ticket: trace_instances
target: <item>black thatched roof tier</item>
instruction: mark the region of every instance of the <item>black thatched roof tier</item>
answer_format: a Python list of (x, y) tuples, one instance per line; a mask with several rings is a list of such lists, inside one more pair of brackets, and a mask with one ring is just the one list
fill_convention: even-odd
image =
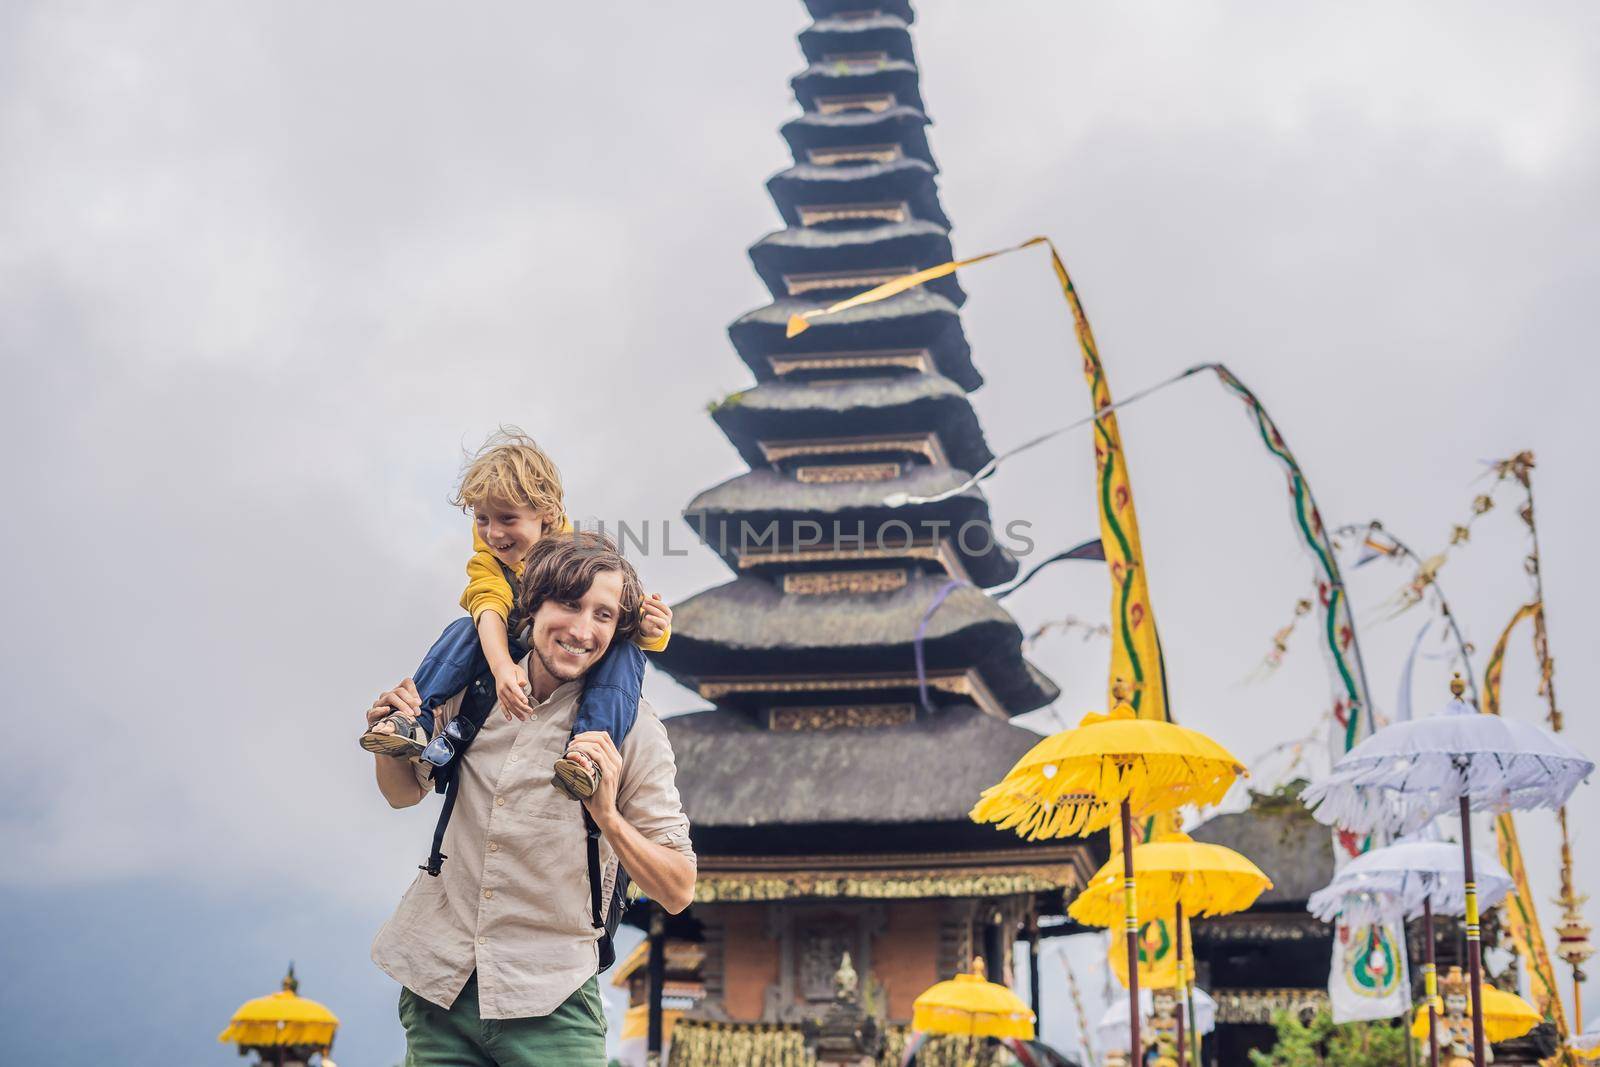
[[(863, 594), (791, 595), (763, 578), (747, 577), (702, 592), (674, 606), (674, 639), (658, 660), (675, 679), (692, 688), (710, 679), (775, 675), (800, 676), (916, 675), (914, 639), (925, 616), (949, 582), (945, 577), (917, 574), (898, 590)], [(970, 585), (953, 588), (927, 619), (923, 645), (925, 668), (935, 672), (975, 668), (1001, 711), (1015, 715), (1041, 707), (1060, 695), (1055, 684), (1036, 671), (1030, 671), (1021, 654), (1022, 631), (999, 603)]]
[(885, 163), (867, 163), (856, 165), (820, 165), (800, 162), (768, 179), (767, 188), (785, 222), (791, 226), (803, 225), (798, 208), (805, 206), (905, 201), (915, 218), (931, 221), (947, 227), (951, 225), (938, 200), (934, 165), (924, 160), (908, 157)]
[(1260, 897), (1256, 906), (1289, 905), (1303, 907), (1311, 894), (1327, 885), (1334, 875), (1333, 831), (1316, 821), (1294, 795), (1252, 794), (1252, 807), (1247, 811), (1217, 816), (1190, 831), (1194, 840), (1227, 846), (1247, 856), (1271, 878), (1275, 886)]
[(769, 461), (759, 445), (762, 441), (935, 433), (950, 464), (974, 472), (993, 459), (966, 394), (955, 382), (936, 374), (911, 374), (893, 378), (878, 378), (826, 383), (770, 381), (732, 395), (713, 410), (713, 417), (752, 468), (766, 466)]
[[(942, 708), (909, 724), (885, 728), (787, 732), (771, 732), (737, 711), (709, 710), (664, 719), (679, 769), (678, 788), (698, 846), (701, 831), (824, 824), (888, 826), (943, 822), (972, 825), (966, 814), (983, 790), (1001, 779), (1016, 761), (1042, 738), (1037, 734), (967, 707)], [(1025, 844), (1013, 834), (980, 827), (987, 832), (973, 837), (997, 848), (1016, 848)], [(889, 839), (878, 846), (891, 853), (899, 848)]]
[[(874, 272), (904, 273), (947, 262), (954, 256), (946, 227), (922, 219), (860, 228), (838, 229), (804, 226), (775, 231), (758, 240), (748, 251), (754, 266), (775, 299), (790, 293), (789, 276), (833, 272)], [(953, 274), (926, 284), (923, 288), (939, 293), (959, 306), (967, 297)], [(860, 291), (862, 287), (856, 284), (849, 291)]]
[(836, 60), (814, 63), (791, 79), (791, 86), (803, 110), (820, 110), (822, 102), (831, 98), (886, 93), (893, 93), (895, 103), (924, 109), (920, 91), (918, 69), (914, 63), (892, 58), (867, 60)]
[[(883, 501), (894, 492), (926, 497), (957, 487), (970, 476), (952, 467), (916, 466), (895, 480), (807, 485), (771, 469), (753, 470), (703, 492), (689, 503), (683, 517), (698, 536), (734, 569), (741, 554), (761, 547), (759, 541), (776, 522), (777, 544), (786, 548), (802, 543), (831, 542), (835, 525), (850, 535), (863, 523), (868, 544), (898, 545), (910, 538), (949, 536), (965, 529), (967, 545), (958, 545), (957, 558), (975, 583), (986, 588), (1012, 579), (1018, 571), (1018, 561), (999, 543), (991, 526), (987, 501), (976, 487), (937, 503), (890, 507)], [(801, 522), (821, 524), (822, 534), (815, 533)]]
[(909, 0), (804, 0), (806, 9), (814, 20), (820, 20), (873, 10), (892, 15), (909, 24), (914, 21), (915, 16)]
[(823, 63), (829, 56), (852, 55), (874, 52), (883, 52), (893, 59), (914, 63), (915, 59), (907, 21), (890, 14), (881, 14), (863, 18), (821, 18), (799, 35), (800, 44), (808, 63)]
[(816, 112), (806, 112), (786, 123), (781, 131), (797, 163), (808, 162), (807, 150), (817, 148), (832, 148), (869, 145), (898, 144), (904, 155), (934, 164), (925, 130), (930, 121), (920, 110), (902, 105), (879, 112), (849, 111), (826, 115)]
[(820, 353), (840, 353), (908, 349), (925, 349), (938, 371), (970, 392), (984, 383), (971, 361), (971, 353), (956, 306), (944, 297), (920, 287), (895, 296), (817, 319), (806, 332), (793, 339), (785, 337), (789, 317), (827, 304), (822, 301), (786, 298), (749, 312), (730, 325), (728, 333), (737, 351), (759, 380), (769, 380), (776, 376), (770, 358)]

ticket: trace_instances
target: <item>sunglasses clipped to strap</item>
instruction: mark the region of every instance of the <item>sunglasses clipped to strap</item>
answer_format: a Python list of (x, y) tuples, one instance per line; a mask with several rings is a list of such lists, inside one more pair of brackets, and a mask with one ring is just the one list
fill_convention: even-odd
[(471, 744), (479, 729), (479, 725), (467, 718), (455, 717), (446, 722), (439, 734), (429, 741), (420, 754), (421, 759), (435, 767), (447, 767)]

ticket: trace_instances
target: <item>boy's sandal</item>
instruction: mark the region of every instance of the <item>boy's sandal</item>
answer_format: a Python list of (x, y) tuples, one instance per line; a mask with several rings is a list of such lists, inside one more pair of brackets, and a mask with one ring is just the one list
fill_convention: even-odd
[(554, 766), (553, 783), (572, 800), (582, 801), (591, 798), (598, 788), (600, 777), (599, 768), (591, 768), (582, 762), (568, 757), (564, 757), (557, 760)]
[[(421, 726), (410, 716), (395, 712), (373, 724), (360, 738), (361, 748), (370, 752), (402, 758), (418, 756), (426, 745), (427, 738)], [(380, 731), (375, 728), (384, 723), (392, 724), (392, 731)]]

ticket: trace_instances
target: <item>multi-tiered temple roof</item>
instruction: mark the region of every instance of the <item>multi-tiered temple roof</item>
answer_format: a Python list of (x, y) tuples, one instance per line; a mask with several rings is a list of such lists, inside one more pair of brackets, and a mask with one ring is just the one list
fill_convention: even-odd
[[(982, 384), (959, 318), (965, 294), (953, 276), (878, 303), (819, 318), (796, 339), (785, 336), (790, 317), (954, 256), (935, 176), (906, 3), (807, 1), (816, 23), (800, 36), (808, 66), (791, 81), (802, 113), (782, 127), (795, 161), (767, 183), (783, 227), (755, 240), (749, 255), (773, 302), (737, 318), (728, 334), (756, 383), (714, 405), (711, 415), (750, 470), (696, 496), (684, 513), (692, 529), (732, 570), (733, 579), (676, 605), (674, 641), (656, 661), (712, 707), (668, 720), (701, 867), (696, 915), (706, 932), (706, 1019), (782, 1021), (797, 1018), (805, 999), (802, 959), (816, 944), (802, 912), (771, 913), (775, 940), (734, 944), (738, 906), (846, 907), (827, 921), (856, 931), (843, 940), (867, 975), (908, 968), (888, 990), (891, 1018), (909, 1015), (911, 997), (985, 951), (1002, 974), (1012, 942), (1041, 911), (1054, 911), (1094, 863), (1082, 844), (1031, 845), (968, 820), (969, 807), (1040, 738), (1010, 720), (1054, 701), (1058, 688), (1024, 659), (1019, 626), (985, 590), (1014, 578), (1019, 567), (980, 490), (961, 487), (993, 457), (967, 395)], [(765, 994), (729, 989), (727, 973), (740, 968), (770, 968)], [(884, 922), (933, 924), (903, 944), (891, 945), (866, 930)], [(780, 951), (781, 961), (734, 955)]]
[(800, 36), (808, 66), (791, 80), (802, 115), (783, 126), (795, 162), (767, 183), (785, 227), (757, 239), (749, 256), (774, 301), (735, 320), (728, 333), (758, 383), (715, 404), (712, 416), (751, 471), (701, 493), (685, 511), (692, 529), (728, 564), (736, 579), (677, 606), (674, 641), (659, 662), (715, 708), (670, 723), (682, 767), (680, 782), (704, 857), (720, 831), (739, 828), (740, 849), (759, 847), (749, 827), (939, 824), (967, 843), (1016, 850), (1015, 839), (968, 826), (966, 808), (1038, 738), (1008, 720), (1053, 701), (1057, 687), (1023, 660), (1017, 623), (983, 589), (1014, 578), (1018, 567), (976, 488), (926, 502), (957, 488), (993, 457), (966, 394), (981, 384), (959, 318), (965, 295), (953, 275), (886, 301), (820, 319), (799, 338), (784, 336), (790, 316), (953, 257), (948, 221), (939, 202), (906, 3), (874, 8), (817, 0), (807, 4), (817, 21)]

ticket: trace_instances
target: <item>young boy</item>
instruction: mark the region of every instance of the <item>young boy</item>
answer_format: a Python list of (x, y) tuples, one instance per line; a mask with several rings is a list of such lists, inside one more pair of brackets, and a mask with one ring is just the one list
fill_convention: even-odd
[[(562, 483), (556, 466), (531, 438), (513, 428), (493, 435), (467, 465), (452, 503), (474, 514), (474, 553), (467, 565), (468, 583), (460, 604), (469, 614), (448, 627), (423, 659), (413, 678), (422, 702), (415, 718), (396, 713), (374, 724), (360, 739), (363, 749), (404, 758), (448, 759), (427, 746), (434, 729), (433, 711), (487, 669), (493, 674), (500, 704), (508, 716), (526, 720), (534, 711), (528, 700), (529, 681), (519, 662), (527, 653), (509, 632), (514, 609), (513, 582), (521, 575), (529, 552), (542, 536), (571, 533), (572, 527), (564, 512)], [(618, 643), (587, 677), (572, 733), (606, 731), (619, 746), (634, 723), (645, 666), (641, 650), (661, 651), (670, 639), (671, 610), (653, 593), (642, 604), (638, 644)], [(555, 782), (574, 799), (587, 799), (598, 786), (598, 769), (579, 753), (556, 761)]]

